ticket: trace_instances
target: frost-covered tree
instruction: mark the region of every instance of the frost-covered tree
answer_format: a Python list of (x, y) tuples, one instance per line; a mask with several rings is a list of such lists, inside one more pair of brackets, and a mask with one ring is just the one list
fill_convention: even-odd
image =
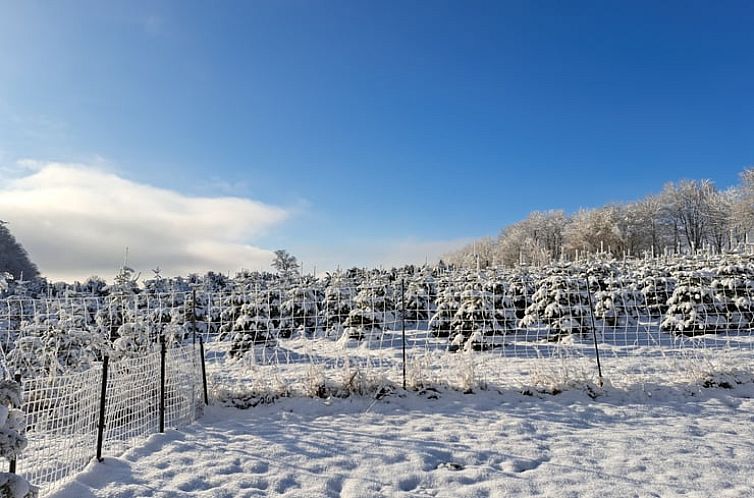
[[(23, 412), (19, 409), (22, 405), (21, 389), (18, 383), (11, 380), (1, 380), (0, 385), (0, 456), (9, 460), (19, 458), (22, 452), (27, 447), (27, 440), (25, 434), (25, 418)], [(17, 474), (5, 473), (0, 473), (0, 497), (7, 498), (37, 498), (39, 490)]]
[(324, 327), (329, 331), (333, 331), (338, 337), (342, 332), (342, 324), (345, 322), (354, 306), (355, 290), (352, 283), (338, 278), (331, 281), (324, 291), (324, 300), (321, 311)]
[(421, 321), (428, 320), (431, 315), (432, 311), (429, 285), (423, 282), (411, 281), (405, 286), (404, 298), (405, 310), (404, 319), (416, 322)]
[(451, 323), (456, 313), (460, 307), (461, 300), (462, 288), (456, 283), (451, 281), (441, 284), (436, 301), (436, 309), (429, 322), (429, 327), (433, 334), (438, 337), (449, 337), (451, 332)]
[(585, 251), (589, 253), (598, 253), (602, 251), (611, 251), (615, 253), (621, 253), (626, 247), (624, 236), (621, 232), (619, 224), (622, 214), (620, 207), (616, 206), (607, 206), (597, 209), (581, 210), (572, 217), (564, 232), (564, 245), (567, 250), (576, 251)]
[(691, 250), (701, 249), (703, 243), (708, 237), (712, 214), (710, 209), (713, 197), (716, 195), (717, 191), (713, 183), (708, 180), (697, 181), (685, 180), (676, 184), (670, 183), (666, 185), (662, 195), (666, 212), (678, 235), (678, 239), (682, 238)]
[(692, 336), (717, 331), (720, 327), (725, 325), (725, 316), (718, 311), (715, 294), (711, 288), (709, 278), (698, 272), (689, 272), (680, 277), (671, 297), (668, 301), (668, 307), (661, 325), (661, 329), (679, 334)]
[(281, 306), (281, 319), (279, 327), (281, 337), (289, 337), (295, 332), (309, 334), (314, 332), (317, 326), (317, 318), (319, 305), (316, 289), (310, 286), (297, 287), (297, 286), (287, 292), (286, 297)]
[(639, 304), (643, 300), (641, 295), (635, 287), (627, 284), (619, 278), (611, 276), (603, 280), (599, 288), (594, 294), (594, 313), (595, 317), (604, 321), (605, 325), (610, 327), (634, 325), (638, 322), (639, 316)]
[(493, 346), (494, 342), (488, 338), (501, 334), (511, 327), (512, 303), (503, 299), (498, 301), (498, 307), (496, 308), (496, 299), (494, 294), (487, 289), (491, 287), (478, 282), (467, 284), (461, 293), (459, 306), (450, 323), (450, 336), (451, 350), (462, 348), (467, 349), (483, 350)]
[(354, 300), (354, 306), (343, 324), (345, 328), (344, 332), (349, 338), (363, 339), (369, 335), (378, 333), (384, 329), (386, 325), (395, 319), (395, 305), (391, 287), (388, 283), (377, 280), (367, 280), (362, 285)]
[(535, 327), (541, 324), (545, 324), (550, 328), (550, 339), (559, 339), (566, 335), (577, 334), (583, 334), (591, 331), (590, 310), (587, 282), (585, 278), (559, 274), (555, 274), (543, 279), (540, 283), (539, 287), (532, 297), (532, 304), (527, 308), (525, 316), (519, 324), (523, 327)]
[(274, 251), (274, 258), (271, 266), (284, 278), (291, 278), (297, 274), (299, 270), (299, 265), (296, 257), (290, 254), (285, 250), (282, 249)]
[(159, 336), (153, 325), (147, 321), (141, 320), (135, 320), (124, 323), (117, 330), (117, 338), (113, 343), (113, 356), (118, 359), (123, 358), (140, 358), (145, 354), (154, 350)]
[(560, 257), (563, 244), (563, 231), (569, 220), (563, 211), (534, 211), (523, 220), (503, 229), (498, 238), (496, 252), (498, 262), (510, 266), (521, 264), (532, 264), (539, 265), (546, 264)]
[(222, 318), (225, 322), (220, 329), (222, 337), (230, 338), (232, 344), (229, 353), (232, 358), (240, 358), (256, 344), (268, 344), (275, 330), (276, 324), (270, 317), (272, 304), (279, 309), (279, 294), (266, 291), (259, 291), (253, 294), (235, 294), (229, 298), (230, 307), (223, 312)]

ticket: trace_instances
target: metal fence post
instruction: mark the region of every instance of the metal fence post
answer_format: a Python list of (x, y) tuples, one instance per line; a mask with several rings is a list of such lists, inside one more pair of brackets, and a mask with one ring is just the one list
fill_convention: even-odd
[(602, 375), (600, 358), (596, 333), (596, 322), (594, 316), (594, 310), (589, 283), (588, 274), (586, 280), (586, 288), (588, 297), (589, 305), (589, 313), (591, 320), (593, 341), (596, 358), (597, 367), (598, 371), (598, 384), (601, 388), (603, 385), (603, 377)]
[(161, 348), (160, 352), (161, 360), (160, 389), (159, 419), (159, 432), (164, 434), (165, 422), (165, 396), (166, 358), (166, 345), (164, 335), (161, 338)]
[(407, 386), (406, 373), (406, 363), (407, 359), (406, 348), (406, 336), (405, 317), (406, 313), (405, 300), (405, 279), (401, 279), (401, 320), (402, 342), (402, 369), (403, 389), (405, 390)]
[(106, 398), (107, 388), (109, 356), (105, 355), (103, 359), (102, 372), (102, 379), (100, 399), (99, 416), (96, 457), (99, 462), (103, 461), (102, 454), (102, 450), (105, 422)]
[(204, 399), (205, 405), (208, 405), (208, 393), (206, 373), (205, 360), (204, 346), (204, 342), (202, 337), (200, 337), (199, 342), (200, 347), (201, 363), (202, 376), (203, 388)]
[(196, 289), (192, 289), (192, 314), (191, 318), (192, 328), (192, 344), (196, 344), (196, 329), (197, 331), (196, 324)]

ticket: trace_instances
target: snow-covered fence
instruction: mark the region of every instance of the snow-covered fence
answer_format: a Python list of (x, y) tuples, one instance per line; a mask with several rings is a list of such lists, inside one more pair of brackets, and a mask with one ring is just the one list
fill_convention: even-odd
[[(17, 463), (17, 472), (32, 483), (40, 487), (43, 495), (51, 491), (88, 465), (94, 458), (97, 446), (97, 430), (101, 400), (102, 368), (93, 367), (83, 372), (24, 379), (23, 386), (29, 445)], [(124, 358), (110, 363), (106, 389), (103, 452), (105, 456), (116, 455), (140, 442), (145, 437), (158, 431), (160, 398), (160, 352), (152, 352), (137, 358)], [(165, 418), (167, 427), (177, 427), (192, 422), (201, 412), (203, 406), (199, 346), (187, 345), (168, 349), (166, 357)]]
[(720, 360), (742, 366), (754, 359), (754, 289), (747, 278), (721, 275), (687, 274), (617, 277), (608, 273), (577, 275), (554, 272), (534, 277), (487, 274), (447, 274), (443, 280), (421, 279), (373, 283), (330, 282), (325, 288), (311, 287), (257, 289), (209, 297), (203, 330), (211, 361), (211, 378), (221, 397), (237, 395), (237, 386), (254, 386), (259, 393), (302, 390), (309, 393), (329, 392), (326, 386), (366, 378), (402, 383), (404, 368), (409, 385), (451, 384), (466, 387), (482, 384), (513, 386), (561, 378), (597, 379), (595, 342), (603, 360), (604, 376), (615, 384), (676, 382), (692, 371), (720, 368)]
[(743, 363), (754, 353), (754, 269), (733, 264), (703, 271), (681, 266), (646, 266), (623, 270), (596, 264), (584, 271), (570, 267), (554, 267), (537, 270), (461, 271), (391, 275), (375, 272), (355, 278), (303, 279), (295, 282), (277, 281), (232, 286), (219, 293), (198, 288), (193, 292), (117, 294), (99, 298), (79, 297), (34, 300), (16, 297), (0, 303), (0, 326), (8, 368), (12, 373), (62, 375), (88, 369), (109, 353), (135, 357), (155, 349), (158, 337), (166, 337), (171, 346), (203, 338), (206, 343), (210, 380), (217, 392), (232, 391), (242, 383), (266, 393), (297, 389), (323, 393), (322, 384), (350, 383), (365, 378), (404, 382), (414, 387), (434, 383), (469, 385), (487, 383), (516, 387), (534, 377), (596, 373), (595, 342), (602, 357), (604, 376), (614, 383), (666, 382), (711, 359), (739, 357)]

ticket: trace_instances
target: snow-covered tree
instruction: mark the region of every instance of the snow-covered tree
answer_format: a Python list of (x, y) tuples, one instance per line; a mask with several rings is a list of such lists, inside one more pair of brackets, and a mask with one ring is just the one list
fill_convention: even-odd
[[(450, 323), (450, 336), (451, 350), (463, 348), (479, 350), (486, 349), (494, 344), (489, 338), (503, 333), (509, 325), (507, 323), (509, 319), (504, 308), (496, 309), (493, 293), (485, 289), (479, 282), (467, 284), (461, 293), (459, 306)], [(512, 302), (508, 309), (512, 311)]]
[(415, 281), (410, 281), (405, 287), (404, 299), (405, 309), (404, 319), (416, 322), (421, 321), (428, 320), (433, 311), (431, 307), (430, 292), (429, 285), (423, 282)]
[(15, 238), (8, 229), (6, 222), (0, 220), (0, 273), (9, 273), (16, 279), (29, 281), (37, 277), (39, 273), (37, 267), (30, 260), (27, 252)]
[(688, 248), (692, 250), (700, 249), (703, 242), (709, 237), (710, 223), (713, 215), (710, 208), (717, 191), (713, 183), (708, 180), (697, 181), (685, 180), (675, 184), (671, 183), (667, 184), (662, 194), (666, 211), (678, 235), (679, 242), (683, 240)]
[(595, 317), (604, 321), (605, 325), (611, 327), (632, 325), (636, 324), (639, 318), (639, 304), (644, 300), (635, 286), (630, 285), (626, 285), (624, 281), (619, 278), (611, 276), (605, 279), (600, 287), (594, 294), (594, 313)]
[(441, 284), (436, 301), (436, 309), (429, 322), (430, 329), (435, 336), (440, 337), (449, 337), (451, 332), (451, 323), (456, 313), (460, 307), (461, 300), (462, 288), (456, 283), (451, 281)]
[(574, 334), (583, 334), (591, 331), (591, 321), (587, 282), (585, 278), (559, 274), (554, 274), (541, 281), (539, 287), (532, 297), (532, 304), (527, 308), (526, 314), (519, 324), (524, 327), (535, 327), (541, 324), (545, 324), (550, 328), (550, 339), (558, 339), (564, 336)]
[(282, 278), (287, 279), (293, 278), (299, 272), (299, 265), (296, 257), (290, 254), (285, 250), (282, 249), (274, 251), (274, 259), (271, 266), (279, 273)]
[(155, 350), (159, 334), (152, 324), (142, 319), (126, 322), (120, 326), (117, 331), (117, 338), (113, 343), (113, 356), (116, 358), (140, 358), (145, 354)]
[[(1, 380), (0, 385), (0, 456), (9, 460), (19, 458), (22, 452), (27, 447), (27, 440), (25, 434), (25, 417), (23, 412), (19, 409), (22, 405), (21, 389), (18, 383), (11, 380)], [(5, 473), (0, 473), (0, 497), (7, 498), (37, 498), (39, 490), (17, 474)]]
[(692, 336), (716, 331), (720, 328), (725, 326), (726, 319), (724, 315), (719, 312), (715, 294), (710, 285), (709, 277), (699, 272), (688, 272), (678, 277), (678, 284), (675, 288), (672, 295), (668, 301), (668, 308), (660, 325), (661, 329), (679, 334)]
[(221, 328), (221, 337), (229, 337), (232, 343), (229, 354), (232, 358), (240, 358), (256, 344), (269, 344), (278, 323), (271, 318), (272, 306), (279, 310), (279, 292), (259, 291), (253, 294), (236, 294), (230, 297), (229, 301), (232, 306), (223, 312), (222, 319), (226, 322)]
[(32, 378), (47, 375), (53, 361), (51, 352), (46, 349), (45, 338), (49, 325), (35, 321), (33, 322), (23, 322), (21, 326), (19, 335), (14, 344), (13, 350), (7, 354), (7, 362), (9, 371), (20, 374), (25, 378)]
[(351, 338), (362, 339), (371, 334), (378, 333), (384, 329), (386, 325), (395, 320), (395, 302), (393, 297), (392, 288), (388, 283), (378, 280), (367, 280), (362, 285), (354, 300), (354, 305), (344, 323), (344, 334)]
[(288, 291), (284, 300), (281, 306), (280, 337), (289, 337), (295, 332), (307, 334), (313, 333), (317, 326), (317, 319), (319, 306), (316, 288), (309, 286), (296, 286)]
[(650, 272), (640, 274), (636, 284), (638, 291), (642, 295), (641, 305), (641, 309), (647, 311), (651, 317), (658, 317), (665, 314), (669, 306), (668, 302), (673, 293), (676, 286), (676, 279), (671, 276), (669, 272), (653, 268)]
[(352, 283), (341, 279), (333, 279), (324, 291), (324, 300), (321, 312), (324, 326), (328, 331), (333, 331), (338, 337), (342, 332), (342, 324), (345, 322), (354, 306), (355, 289)]

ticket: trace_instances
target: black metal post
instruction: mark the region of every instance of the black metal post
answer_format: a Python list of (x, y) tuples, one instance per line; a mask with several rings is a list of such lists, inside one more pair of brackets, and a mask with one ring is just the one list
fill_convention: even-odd
[[(15, 457), (9, 460), (9, 473), (14, 474), (16, 473), (17, 461)], [(20, 389), (21, 387), (21, 374), (18, 373), (13, 376), (15, 381), (19, 386)], [(21, 407), (17, 407), (18, 409), (23, 408)]]
[(96, 455), (97, 461), (101, 462), (103, 460), (102, 455), (102, 450), (105, 422), (106, 398), (107, 388), (109, 356), (104, 356), (102, 368), (102, 379), (100, 399), (99, 418), (97, 440), (97, 451)]
[(403, 389), (405, 390), (407, 386), (406, 375), (406, 363), (407, 359), (406, 354), (406, 340), (405, 317), (406, 313), (405, 300), (405, 279), (401, 279), (401, 309), (402, 307), (401, 316), (402, 344), (402, 353), (403, 363), (402, 367), (403, 383)]
[(161, 339), (161, 363), (160, 386), (160, 394), (159, 417), (159, 432), (164, 434), (165, 422), (165, 394), (166, 352), (166, 345), (164, 335)]
[(192, 325), (192, 344), (196, 344), (196, 289), (192, 289), (192, 315), (191, 319)]
[(199, 342), (200, 347), (201, 361), (202, 378), (203, 384), (203, 389), (204, 399), (205, 405), (208, 405), (208, 392), (207, 383), (205, 362), (204, 345), (203, 339), (201, 336)]
[(603, 378), (601, 369), (601, 365), (597, 339), (596, 334), (596, 322), (594, 318), (594, 308), (592, 300), (588, 277), (587, 274), (586, 283), (586, 287), (588, 296), (589, 306), (589, 312), (591, 320), (592, 328), (592, 332), (594, 348), (596, 356), (596, 360), (598, 371), (598, 383), (601, 388), (603, 385)]

